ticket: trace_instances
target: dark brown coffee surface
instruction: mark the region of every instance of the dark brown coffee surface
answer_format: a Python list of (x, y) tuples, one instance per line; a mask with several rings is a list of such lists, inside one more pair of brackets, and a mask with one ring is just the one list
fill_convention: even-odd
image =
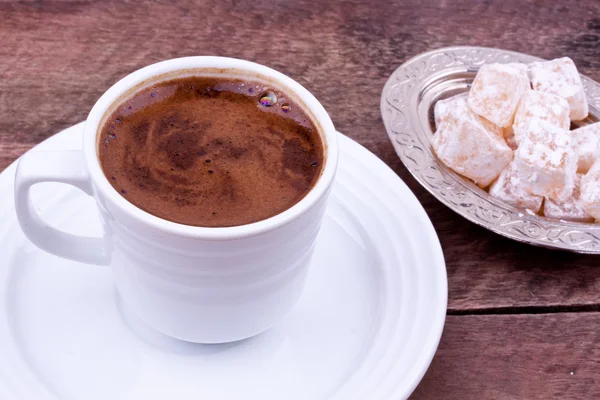
[(165, 82), (140, 92), (119, 106), (106, 122), (99, 134), (99, 159), (104, 172), (113, 187), (134, 205), (160, 218), (188, 225), (212, 227), (236, 226), (259, 221), (283, 212), (301, 200), (315, 184), (321, 172), (324, 160), (323, 145), (317, 129), (305, 113), (283, 93), (256, 82), (208, 77), (188, 77)]

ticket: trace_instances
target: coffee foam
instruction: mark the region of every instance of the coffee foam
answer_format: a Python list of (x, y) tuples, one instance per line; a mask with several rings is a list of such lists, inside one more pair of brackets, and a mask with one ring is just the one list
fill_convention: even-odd
[[(145, 87), (113, 109), (113, 113), (105, 121), (98, 140), (100, 161), (105, 174), (115, 189), (136, 206), (159, 217), (179, 223), (200, 226), (234, 226), (258, 221), (280, 213), (302, 199), (314, 185), (322, 172), (325, 160), (322, 135), (309, 116), (283, 92), (255, 81), (190, 76)], [(280, 101), (271, 107), (266, 108), (257, 103), (261, 92), (275, 89)], [(290, 106), (286, 113), (280, 105), (284, 103)]]

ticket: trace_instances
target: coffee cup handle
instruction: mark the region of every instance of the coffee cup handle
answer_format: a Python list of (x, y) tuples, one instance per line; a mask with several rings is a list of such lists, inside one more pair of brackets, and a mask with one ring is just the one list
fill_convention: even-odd
[(80, 236), (61, 231), (47, 224), (34, 208), (30, 195), (30, 188), (37, 183), (46, 182), (56, 182), (68, 184), (77, 187), (90, 196), (93, 191), (89, 174), (86, 167), (82, 151), (54, 151), (44, 152), (38, 151), (26, 153), (19, 161), (16, 172), (14, 198), (17, 217), (23, 232), (30, 241), (44, 251), (64, 258), (86, 263), (108, 265), (110, 258), (106, 237), (90, 237)]

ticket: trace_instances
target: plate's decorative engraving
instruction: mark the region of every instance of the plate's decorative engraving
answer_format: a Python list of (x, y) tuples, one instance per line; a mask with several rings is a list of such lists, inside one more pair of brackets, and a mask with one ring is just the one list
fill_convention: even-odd
[[(485, 63), (532, 62), (540, 59), (529, 55), (489, 48), (465, 47), (452, 47), (425, 53), (410, 60), (397, 69), (388, 80), (384, 88), (381, 101), (381, 111), (387, 132), (402, 162), (418, 181), (440, 201), (467, 219), (488, 229), (515, 240), (535, 245), (578, 252), (600, 254), (600, 224), (585, 224), (549, 219), (514, 208), (495, 199), (471, 182), (452, 171), (440, 162), (432, 152), (430, 142), (433, 133), (426, 114), (439, 94), (446, 90), (465, 90), (479, 67)], [(582, 78), (592, 113), (597, 113), (600, 108), (600, 85), (586, 77)]]

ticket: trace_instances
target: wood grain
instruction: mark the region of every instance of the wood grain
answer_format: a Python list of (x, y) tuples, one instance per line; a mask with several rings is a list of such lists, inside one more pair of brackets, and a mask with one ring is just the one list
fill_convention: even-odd
[(600, 399), (600, 350), (598, 343), (600, 328), (600, 313), (589, 313), (489, 316), (448, 316), (440, 346), (431, 366), (411, 398), (415, 400), (428, 399), (460, 400), (477, 399), (541, 399)]

